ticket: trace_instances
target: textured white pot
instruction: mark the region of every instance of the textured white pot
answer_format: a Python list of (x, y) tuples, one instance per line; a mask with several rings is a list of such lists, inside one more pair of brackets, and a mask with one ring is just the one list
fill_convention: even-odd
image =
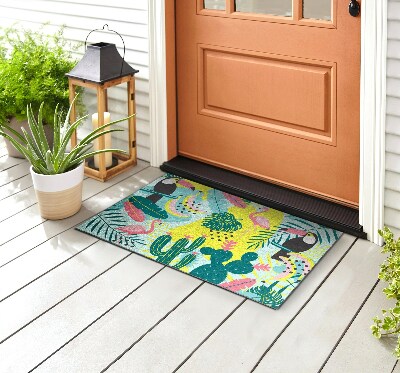
[(34, 172), (32, 166), (31, 166), (30, 170), (38, 202), (41, 215), (44, 218), (52, 220), (56, 220), (66, 218), (73, 215), (79, 211), (82, 203), (82, 189), (84, 170), (84, 161), (78, 167), (65, 173), (54, 175), (44, 175)]

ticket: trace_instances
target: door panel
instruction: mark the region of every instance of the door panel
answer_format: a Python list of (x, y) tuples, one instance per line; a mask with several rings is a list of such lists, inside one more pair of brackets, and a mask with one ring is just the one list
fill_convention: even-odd
[[(233, 121), (246, 125), (288, 134), (334, 145), (336, 140), (336, 119), (330, 108), (335, 107), (336, 71), (335, 65), (322, 61), (313, 61), (285, 56), (276, 56), (263, 53), (238, 51), (233, 49), (203, 45), (199, 45), (198, 84), (199, 113), (219, 118)], [(221, 87), (224, 87), (224, 94), (221, 94)], [(308, 115), (313, 111), (313, 116)], [(252, 95), (247, 94), (252, 91)]]
[[(302, 13), (303, 3), (298, 0), (293, 1), (292, 15), (288, 17), (238, 12), (239, 1), (226, 0), (225, 11), (204, 9), (204, 1), (176, 0), (178, 101), (178, 152), (183, 155), (293, 188), (351, 205), (357, 205), (359, 169), (359, 89), (360, 57), (360, 20), (349, 16), (345, 0), (334, 0), (328, 13), (325, 8), (313, 8), (310, 0), (304, 0), (304, 17), (308, 14), (316, 18), (330, 16), (332, 20), (305, 20)], [(258, 2), (254, 1), (255, 10)]]

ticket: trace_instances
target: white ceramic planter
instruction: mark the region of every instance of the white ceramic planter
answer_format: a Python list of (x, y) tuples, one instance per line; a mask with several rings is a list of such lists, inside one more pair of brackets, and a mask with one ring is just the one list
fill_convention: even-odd
[(65, 173), (54, 175), (44, 175), (35, 173), (31, 165), (30, 170), (38, 202), (41, 215), (44, 218), (52, 220), (56, 220), (66, 218), (73, 215), (79, 211), (82, 203), (82, 189), (84, 170), (84, 161), (78, 167)]

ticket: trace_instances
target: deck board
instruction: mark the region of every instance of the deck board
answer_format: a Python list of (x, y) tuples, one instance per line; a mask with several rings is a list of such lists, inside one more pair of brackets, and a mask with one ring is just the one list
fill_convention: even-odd
[[(256, 364), (264, 352), (274, 341), (286, 326), (297, 314), (314, 293), (355, 241), (355, 237), (344, 235), (310, 273), (300, 286), (288, 299), (279, 310), (273, 310), (253, 302), (247, 301), (193, 354), (178, 371), (188, 373), (193, 372), (216, 373), (226, 371), (249, 372)], [(215, 359), (215, 356), (223, 356), (225, 359)], [(242, 341), (246, 341), (244, 346)]]
[[(2, 200), (6, 198), (10, 198), (11, 196), (24, 190), (32, 186), (32, 179), (30, 175), (31, 174), (25, 174), (25, 175), (0, 187), (0, 200)], [(0, 180), (1, 178), (1, 172), (0, 174)]]
[[(47, 220), (40, 216), (39, 208), (37, 204), (35, 204), (13, 215), (0, 223), (0, 229), (3, 233), (0, 237), (0, 245), (5, 243), (14, 237), (19, 236), (26, 231), (39, 225)], [(87, 179), (83, 181), (83, 209), (76, 216), (80, 216), (87, 204), (92, 205), (93, 201), (90, 199), (91, 197), (98, 198), (102, 192), (112, 185), (116, 184), (121, 179), (112, 179), (107, 183), (100, 183), (96, 182), (92, 179)], [(135, 172), (139, 171), (145, 167), (142, 165), (137, 165)], [(119, 201), (116, 197), (115, 202)], [(89, 183), (89, 187), (85, 185)], [(126, 178), (126, 175), (122, 176)]]
[(29, 164), (26, 162), (22, 162), (22, 163), (15, 166), (6, 170), (1, 170), (0, 173), (0, 187), (9, 184), (9, 183), (25, 176), (30, 173), (29, 172)]
[(382, 292), (384, 285), (381, 281), (374, 290), (350, 327), (330, 357), (321, 373), (352, 372), (359, 371), (365, 373), (372, 373), (381, 372), (390, 373), (397, 360), (393, 354), (396, 343), (396, 338), (384, 338), (377, 340), (372, 336), (370, 328), (374, 316), (381, 315), (381, 309), (387, 309), (394, 306), (394, 299), (388, 300)]
[(0, 224), (0, 230), (2, 233), (0, 237), (0, 246), (10, 241), (15, 237), (17, 237), (37, 226), (38, 226), (45, 221), (40, 215), (39, 209), (37, 204), (35, 204), (3, 221)]
[[(242, 297), (235, 295), (209, 284), (205, 284), (184, 302), (171, 314), (144, 337), (140, 342), (136, 344), (106, 371), (115, 373), (124, 372), (172, 372), (184, 358), (194, 350), (196, 346), (200, 343), (244, 301)], [(155, 359), (148, 358), (154, 355)]]
[[(306, 306), (287, 328), (267, 353), (256, 368), (254, 372), (263, 372), (270, 371), (275, 373), (295, 371), (299, 373), (317, 372), (323, 364), (346, 328), (352, 321), (363, 301), (368, 297), (371, 290), (377, 281), (381, 256), (380, 250), (375, 245), (363, 240), (358, 240), (348, 254)], [(282, 356), (286, 356), (282, 365)]]
[(69, 230), (61, 235), (53, 238), (41, 245), (21, 256), (15, 260), (0, 268), (0, 300), (4, 299), (33, 281), (45, 273), (55, 268), (86, 249), (89, 245), (94, 244), (98, 239), (87, 235), (78, 238), (73, 230)]
[(0, 146), (0, 157), (7, 156), (8, 152), (5, 146)]
[[(46, 241), (42, 244), (29, 251), (24, 255), (20, 256), (15, 260), (0, 268), (0, 300), (3, 299), (37, 278), (42, 274), (56, 267), (80, 252), (89, 245), (97, 241), (97, 239), (88, 235), (76, 234), (76, 231), (70, 229), (63, 233)], [(110, 198), (106, 201), (107, 206), (100, 204), (91, 210), (81, 211), (73, 217), (74, 223), (80, 222), (85, 219), (102, 210), (115, 201)], [(155, 178), (159, 173), (151, 169), (150, 171), (144, 170), (141, 174), (144, 176), (150, 172)], [(135, 188), (126, 188), (125, 195), (132, 193)], [(100, 193), (96, 198), (104, 202), (104, 198)], [(125, 182), (129, 184), (129, 179)], [(138, 184), (136, 189), (140, 188)], [(0, 224), (1, 229), (2, 223)]]
[(25, 159), (20, 158), (16, 158), (7, 156), (2, 156), (4, 157), (0, 157), (0, 172), (11, 168), (15, 166), (25, 162)]
[[(161, 175), (161, 171), (152, 169), (146, 169), (138, 176), (133, 175), (114, 185), (108, 183), (107, 188), (105, 183), (97, 183), (97, 188), (103, 187), (105, 189), (84, 202), (82, 207), (78, 214), (66, 219), (58, 221), (50, 221), (48, 220), (41, 224), (36, 225), (33, 229), (28, 230), (14, 237), (4, 244), (0, 246), (0, 266), (3, 265), (56, 236), (70, 229), (86, 219), (103, 210)], [(4, 225), (9, 219), (4, 222), (0, 223), (0, 229), (2, 232)], [(139, 171), (137, 168), (131, 172)], [(15, 230), (20, 230), (23, 228), (19, 227)], [(6, 232), (5, 236), (10, 237)], [(42, 219), (38, 216), (37, 219)]]
[[(152, 276), (162, 269), (161, 265), (132, 254), (130, 254), (118, 264), (86, 286), (79, 292), (68, 298), (23, 329), (18, 333), (0, 345), (0, 372), (25, 372), (31, 370), (60, 348), (122, 299)], [(21, 360), (21, 351), (23, 351), (23, 357)]]
[[(37, 366), (39, 372), (98, 372), (109, 366), (107, 371), (162, 372), (250, 372), (260, 361), (256, 371), (317, 372), (361, 371), (368, 372), (382, 366), (384, 373), (399, 370), (387, 341), (378, 341), (372, 338), (369, 330), (370, 318), (386, 303), (379, 292), (381, 284), (376, 285), (377, 264), (381, 262), (380, 248), (365, 241), (344, 235), (279, 310), (275, 311), (139, 256), (74, 230), (76, 225), (160, 176), (163, 172), (142, 162), (135, 168), (103, 184), (89, 178), (84, 181), (83, 207), (76, 216), (60, 221), (43, 221), (38, 213), (27, 161), (9, 159), (0, 153), (0, 303), (0, 372), (25, 372)], [(282, 355), (285, 357), (286, 371), (282, 367)], [(0, 138), (0, 151), (5, 149)]]
[[(62, 265), (52, 270), (22, 289), (12, 296), (0, 302), (0, 320), (10, 320), (6, 323), (0, 323), (0, 341), (4, 340), (42, 314), (88, 283), (114, 265), (123, 258), (127, 256), (129, 252), (110, 244), (102, 241), (98, 241), (83, 250)], [(24, 306), (28, 303), (29, 307)], [(70, 276), (73, 272), (74, 276)]]
[(183, 274), (165, 267), (160, 273), (127, 298), (72, 341), (38, 368), (38, 372), (99, 372), (106, 367), (133, 344), (141, 338), (155, 325), (194, 291), (200, 286), (202, 282), (192, 277), (182, 280)]
[(16, 214), (37, 203), (35, 192), (32, 186), (27, 188), (4, 199), (0, 200), (0, 222)]

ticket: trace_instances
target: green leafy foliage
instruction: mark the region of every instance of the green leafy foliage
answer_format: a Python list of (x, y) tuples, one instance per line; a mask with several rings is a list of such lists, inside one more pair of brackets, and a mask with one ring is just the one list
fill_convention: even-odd
[(96, 215), (90, 219), (85, 223), (84, 228), (86, 228), (87, 232), (95, 236), (99, 236), (100, 232), (104, 231), (104, 236), (108, 241), (128, 247), (133, 248), (137, 247), (137, 245), (143, 245), (144, 243), (142, 239), (136, 236), (129, 236), (125, 235), (116, 229), (117, 228), (125, 223), (125, 216), (119, 208), (110, 208), (105, 211), (101, 213)]
[(280, 282), (277, 281), (268, 286), (263, 285), (256, 287), (254, 287), (248, 290), (251, 293), (256, 295), (259, 302), (263, 304), (271, 307), (275, 309), (279, 307), (283, 302), (284, 300), (282, 296), (282, 292), (288, 287), (281, 288), (281, 289), (277, 291), (273, 288)]
[(380, 268), (379, 279), (388, 283), (388, 286), (383, 291), (387, 298), (395, 300), (395, 306), (387, 310), (382, 310), (382, 317), (375, 317), (373, 320), (374, 323), (371, 327), (372, 333), (376, 338), (380, 338), (383, 336), (395, 336), (398, 338), (396, 347), (394, 353), (397, 358), (400, 358), (400, 237), (396, 240), (389, 228), (385, 227), (383, 230), (379, 230), (379, 234), (381, 235), (385, 242), (382, 252), (388, 255)]
[[(75, 168), (87, 158), (105, 152), (116, 152), (123, 153), (123, 151), (118, 149), (106, 149), (91, 151), (93, 141), (104, 134), (123, 130), (106, 128), (112, 125), (128, 119), (125, 118), (105, 124), (97, 128), (91, 132), (81, 140), (67, 154), (67, 147), (73, 134), (81, 123), (86, 117), (82, 117), (70, 124), (69, 120), (70, 116), (70, 112), (74, 103), (72, 103), (67, 114), (65, 116), (59, 110), (57, 105), (54, 114), (54, 140), (52, 149), (49, 145), (45, 136), (43, 125), (43, 102), (40, 107), (37, 119), (34, 116), (32, 107), (28, 105), (27, 110), (28, 121), (30, 132), (23, 130), (23, 135), (21, 135), (6, 124), (0, 124), (0, 135), (8, 139), (11, 143), (31, 164), (35, 172), (41, 174), (48, 175), (64, 173)], [(12, 133), (15, 137), (10, 136)]]
[(145, 214), (149, 215), (157, 219), (167, 219), (168, 215), (166, 211), (162, 209), (153, 202), (148, 199), (144, 197), (138, 196), (133, 196), (129, 198), (129, 202), (131, 202), (134, 206), (140, 210)]
[(226, 213), (214, 213), (209, 216), (205, 217), (202, 225), (212, 230), (227, 232), (237, 231), (237, 230), (242, 228), (242, 224), (237, 220), (233, 214), (225, 212)]
[(258, 234), (251, 236), (248, 240), (247, 245), (247, 250), (256, 250), (260, 248), (265, 246), (269, 240), (269, 239), (273, 237), (277, 230), (277, 228), (269, 230), (261, 230)]
[[(70, 50), (77, 49), (63, 38), (64, 27), (59, 28), (57, 32), (50, 35), (44, 33), (43, 27), (37, 31), (27, 30), (18, 25), (13, 27), (0, 29), (0, 123), (4, 123), (9, 117), (15, 117), (20, 120), (28, 119), (27, 104), (31, 105), (34, 112), (37, 113), (41, 103), (46, 101), (47, 105), (42, 112), (44, 123), (53, 124), (53, 108), (58, 104), (65, 109), (69, 107), (69, 92), (68, 81), (65, 74), (71, 70), (77, 62), (72, 57)], [(81, 102), (77, 102), (80, 113), (82, 107)]]

